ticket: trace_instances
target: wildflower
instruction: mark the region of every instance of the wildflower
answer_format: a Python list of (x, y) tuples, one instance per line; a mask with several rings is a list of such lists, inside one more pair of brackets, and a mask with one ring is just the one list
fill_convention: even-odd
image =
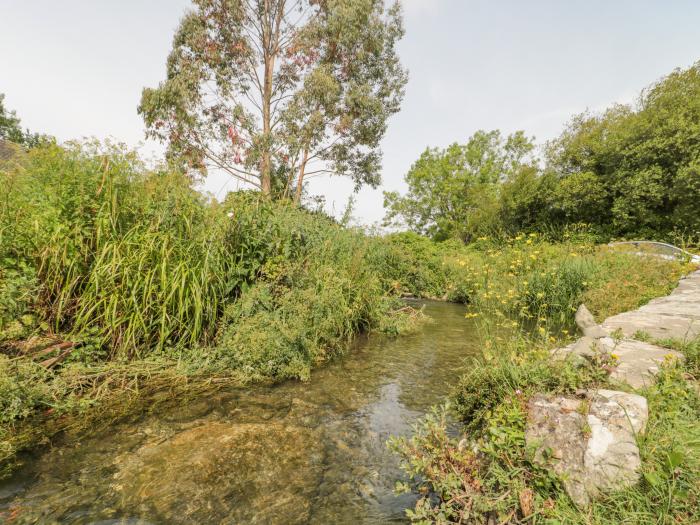
[(227, 215), (229, 218), (233, 218), (234, 214), (233, 212), (228, 212)]
[(543, 292), (538, 292), (536, 295), (537, 298), (543, 298), (545, 295), (545, 293)]

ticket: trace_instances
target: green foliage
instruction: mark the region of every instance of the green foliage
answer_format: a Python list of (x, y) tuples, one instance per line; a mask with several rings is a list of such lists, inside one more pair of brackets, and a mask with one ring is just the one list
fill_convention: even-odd
[(404, 315), (392, 312), (399, 306), (387, 296), (380, 273), (374, 263), (383, 251), (383, 245), (361, 234), (332, 223), (327, 219), (311, 216), (291, 206), (264, 201), (258, 209), (234, 208), (238, 223), (247, 225), (271, 214), (270, 220), (263, 220), (268, 227), (256, 228), (257, 234), (247, 248), (251, 252), (240, 257), (245, 264), (255, 261), (262, 245), (268, 249), (256, 271), (259, 279), (249, 287), (244, 287), (240, 298), (228, 307), (222, 321), (215, 352), (219, 359), (252, 378), (308, 378), (312, 366), (342, 351), (357, 332), (375, 329), (395, 334)]
[(444, 150), (428, 148), (405, 176), (410, 190), (405, 197), (395, 192), (385, 192), (385, 205), (388, 209), (387, 224), (396, 223), (406, 225), (412, 230), (439, 240), (450, 238), (469, 240), (475, 236), (491, 230), (495, 219), (493, 213), (498, 199), (499, 183), (531, 168), (529, 156), (534, 147), (530, 139), (526, 138), (522, 132), (518, 132), (503, 139), (498, 131), (478, 131), (463, 145), (453, 144)]
[(34, 270), (38, 280), (38, 315), (59, 331), (98, 333), (116, 355), (133, 356), (170, 346), (197, 344), (213, 332), (222, 302), (230, 291), (227, 270), (229, 264), (222, 240), (223, 220), (216, 221), (218, 210), (207, 208), (201, 196), (189, 187), (189, 181), (180, 175), (145, 171), (135, 155), (116, 149), (101, 150), (96, 144), (65, 149), (50, 145), (32, 150), (24, 169), (2, 174), (7, 183), (2, 190), (4, 204), (0, 210), (0, 232), (5, 260)]
[[(34, 147), (43, 142), (50, 141), (49, 137), (35, 133), (32, 133), (28, 130), (21, 130), (20, 120), (17, 116), (15, 111), (8, 110), (4, 104), (5, 95), (0, 92), (0, 141), (4, 140), (27, 147)], [(0, 160), (2, 160), (2, 153), (0, 150)]]
[[(161, 388), (189, 390), (212, 379), (239, 384), (251, 381), (309, 377), (311, 368), (343, 351), (357, 332), (374, 330), (393, 335), (410, 328), (418, 315), (397, 302), (381, 262), (388, 260), (389, 243), (339, 225), (325, 215), (306, 211), (286, 201), (274, 201), (254, 191), (230, 194), (224, 203), (207, 201), (182, 173), (147, 169), (135, 154), (120, 147), (90, 143), (61, 147), (50, 143), (31, 149), (20, 161), (0, 170), (0, 365), (0, 394), (4, 402), (0, 424), (0, 465), (14, 456), (16, 452), (80, 419), (93, 417), (95, 408), (137, 391), (152, 394)], [(38, 363), (58, 355), (51, 347), (57, 340), (70, 341), (67, 355), (48, 369)]]
[(454, 409), (469, 431), (474, 432), (486, 428), (494, 410), (507, 399), (515, 393), (526, 398), (537, 392), (571, 393), (580, 388), (604, 381), (607, 374), (603, 368), (597, 364), (575, 362), (570, 360), (552, 360), (546, 346), (534, 339), (515, 333), (502, 338), (487, 339), (487, 346), (481, 358), (474, 361), (460, 380), (453, 394)]
[(387, 236), (383, 239), (384, 249), (373, 252), (374, 259), (371, 263), (380, 268), (387, 287), (395, 290), (399, 293), (418, 297), (437, 298), (442, 298), (447, 291), (449, 284), (449, 277), (444, 258), (446, 247), (440, 244), (432, 242), (427, 238), (412, 232), (405, 232)]
[(285, 1), (287, 0), (214, 2), (210, 0), (196, 0), (177, 30), (167, 65), (167, 79), (154, 89), (144, 89), (139, 108), (151, 136), (167, 142), (171, 159), (203, 172), (211, 165), (225, 170), (228, 174), (269, 194), (301, 197), (305, 177), (325, 172), (350, 176), (357, 185), (378, 185), (381, 160), (379, 144), (385, 132), (387, 119), (399, 110), (407, 75), (400, 64), (395, 47), (403, 32), (399, 3), (388, 7), (380, 0)]
[(0, 266), (0, 348), (5, 341), (21, 339), (27, 337), (36, 324), (36, 320), (32, 314), (38, 293), (38, 281), (34, 269), (26, 264), (21, 262), (15, 265), (10, 261), (5, 261), (4, 268)]
[(35, 409), (41, 407), (48, 408), (51, 403), (49, 389), (46, 383), (47, 371), (38, 364), (21, 360), (12, 360), (4, 355), (0, 354), (0, 426), (31, 415)]
[[(700, 86), (700, 62), (685, 70), (677, 70), (644, 90), (635, 106), (615, 105), (601, 114), (585, 113), (573, 117), (559, 137), (548, 144), (544, 161), (516, 162), (492, 172), (478, 163), (475, 169), (465, 158), (465, 152), (473, 145), (498, 157), (507, 143), (476, 140), (488, 136), (499, 137), (497, 132), (475, 134), (466, 146), (453, 145), (443, 151), (427, 149), (405, 177), (410, 189), (405, 197), (391, 192), (385, 195), (388, 221), (399, 217), (412, 230), (440, 239), (451, 237), (469, 240), (476, 235), (506, 233), (513, 235), (523, 231), (547, 232), (561, 230), (568, 225), (586, 223), (601, 241), (613, 237), (636, 237), (671, 240), (678, 235), (696, 235), (700, 230)], [(518, 151), (528, 152), (533, 146), (519, 133)]]

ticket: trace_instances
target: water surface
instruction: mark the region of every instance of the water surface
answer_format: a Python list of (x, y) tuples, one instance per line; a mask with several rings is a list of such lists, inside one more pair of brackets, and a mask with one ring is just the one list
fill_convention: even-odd
[(109, 524), (246, 524), (250, 523), (273, 524), (405, 523), (404, 509), (413, 504), (413, 495), (396, 496), (392, 489), (401, 476), (396, 459), (385, 447), (388, 436), (411, 433), (411, 425), (433, 405), (442, 401), (459, 374), (464, 359), (476, 352), (478, 343), (473, 324), (464, 318), (463, 306), (426, 302), (424, 312), (433, 319), (413, 334), (393, 339), (371, 336), (359, 340), (347, 355), (313, 373), (311, 380), (243, 390), (229, 390), (125, 424), (118, 425), (82, 441), (63, 444), (35, 458), (13, 478), (0, 485), (0, 514), (14, 523)]

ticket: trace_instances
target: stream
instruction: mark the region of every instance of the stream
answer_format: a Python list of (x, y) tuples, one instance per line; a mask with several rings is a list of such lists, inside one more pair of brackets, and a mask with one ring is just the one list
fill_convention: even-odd
[(0, 515), (12, 516), (11, 523), (112, 524), (337, 524), (405, 523), (404, 509), (413, 505), (416, 496), (394, 494), (395, 480), (402, 478), (397, 459), (385, 446), (390, 435), (409, 435), (414, 422), (436, 404), (442, 402), (459, 375), (464, 359), (477, 351), (478, 339), (473, 322), (464, 318), (464, 306), (426, 301), (424, 311), (431, 319), (414, 333), (396, 338), (373, 336), (359, 338), (346, 355), (313, 372), (310, 382), (289, 381), (275, 386), (223, 390), (205, 398), (148, 415), (135, 422), (121, 423), (78, 442), (65, 443), (34, 457), (10, 479), (0, 483)]

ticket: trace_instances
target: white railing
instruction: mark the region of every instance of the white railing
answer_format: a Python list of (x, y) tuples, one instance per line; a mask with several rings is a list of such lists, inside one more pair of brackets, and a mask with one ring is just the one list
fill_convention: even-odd
[(630, 246), (638, 249), (637, 255), (649, 255), (659, 257), (666, 259), (683, 260), (688, 260), (693, 263), (700, 264), (700, 256), (687, 251), (668, 243), (653, 241), (640, 241), (626, 241), (609, 243), (609, 246)]

